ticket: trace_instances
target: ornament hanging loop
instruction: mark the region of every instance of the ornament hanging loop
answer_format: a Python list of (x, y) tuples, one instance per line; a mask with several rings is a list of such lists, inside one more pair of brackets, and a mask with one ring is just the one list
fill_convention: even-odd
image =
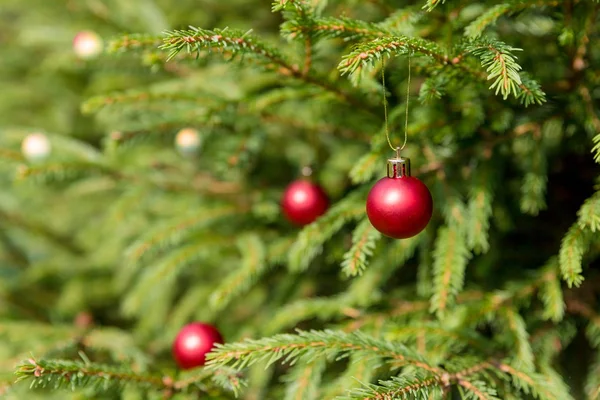
[(400, 158), (399, 154), (397, 158), (388, 159), (387, 164), (387, 178), (396, 178), (411, 177), (411, 170), (410, 159), (401, 157)]

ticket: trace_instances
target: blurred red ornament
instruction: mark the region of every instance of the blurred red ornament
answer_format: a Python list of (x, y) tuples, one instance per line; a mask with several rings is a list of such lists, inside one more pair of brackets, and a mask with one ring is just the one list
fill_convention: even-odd
[(381, 179), (374, 185), (368, 195), (366, 208), (368, 217), (372, 225), (381, 233), (392, 238), (401, 239), (413, 237), (425, 229), (431, 218), (433, 209), (433, 203), (431, 193), (425, 184), (418, 179), (410, 175), (410, 161), (407, 157), (388, 160), (388, 176)]
[(211, 325), (198, 322), (194, 322), (183, 327), (179, 332), (173, 344), (172, 352), (175, 359), (180, 368), (185, 369), (189, 369), (204, 365), (206, 361), (206, 356), (213, 348), (216, 343), (223, 343), (223, 338), (217, 329)]
[(320, 186), (307, 180), (297, 180), (288, 185), (284, 193), (281, 203), (282, 210), (289, 221), (297, 225), (302, 226), (309, 224), (325, 213), (329, 204), (328, 196)]

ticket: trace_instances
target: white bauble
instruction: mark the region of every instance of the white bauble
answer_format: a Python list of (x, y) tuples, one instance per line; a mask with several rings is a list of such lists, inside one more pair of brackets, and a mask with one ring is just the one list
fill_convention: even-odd
[(79, 58), (84, 59), (89, 59), (93, 58), (97, 56), (102, 52), (103, 48), (103, 42), (101, 38), (95, 32), (89, 31), (81, 31), (74, 37), (73, 42), (73, 48), (74, 52)]
[(175, 145), (177, 149), (182, 155), (187, 156), (193, 155), (197, 152), (201, 145), (201, 138), (197, 130), (190, 128), (184, 128), (179, 131), (176, 136), (175, 141)]
[(34, 161), (39, 161), (44, 159), (48, 157), (51, 151), (51, 145), (49, 140), (45, 134), (39, 133), (32, 133), (25, 137), (22, 143), (21, 147), (22, 153), (27, 160)]

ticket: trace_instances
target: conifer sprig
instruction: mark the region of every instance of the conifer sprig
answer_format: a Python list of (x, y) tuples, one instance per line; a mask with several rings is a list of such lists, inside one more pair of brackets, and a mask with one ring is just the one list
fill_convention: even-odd
[(31, 387), (46, 387), (50, 386), (56, 389), (63, 387), (73, 389), (89, 386), (93, 386), (107, 390), (113, 387), (133, 383), (148, 387), (165, 389), (170, 386), (160, 377), (137, 373), (120, 367), (66, 360), (36, 360), (32, 358), (19, 366), (16, 373), (20, 380), (31, 379)]
[(472, 38), (480, 37), (485, 29), (485, 28), (493, 24), (501, 17), (505, 15), (509, 15), (520, 11), (530, 7), (542, 6), (546, 5), (553, 6), (560, 4), (560, 2), (556, 0), (512, 0), (512, 1), (495, 5), (487, 10), (465, 28), (465, 36)]
[(368, 220), (369, 219), (364, 219), (356, 228), (353, 234), (353, 245), (344, 256), (344, 260), (342, 263), (343, 272), (348, 276), (353, 276), (360, 275), (367, 268), (369, 261), (369, 257), (373, 255), (373, 252), (377, 242), (381, 237), (381, 233), (374, 229)]
[(242, 259), (239, 268), (234, 271), (224, 278), (219, 285), (213, 292), (209, 300), (212, 307), (217, 310), (224, 308), (232, 299), (248, 290), (261, 276), (267, 269), (269, 265), (266, 260), (266, 251), (263, 243), (259, 236), (252, 234), (240, 237), (237, 243)]
[(296, 19), (288, 21), (282, 24), (281, 31), (283, 35), (289, 38), (295, 39), (308, 37), (333, 39), (334, 38), (342, 38), (345, 40), (350, 40), (374, 38), (392, 35), (391, 31), (389, 31), (376, 24), (354, 19), (346, 18), (323, 17), (321, 18), (315, 18), (308, 21), (301, 19)]
[(434, 254), (434, 273), (433, 294), (431, 300), (430, 312), (436, 312), (439, 317), (443, 317), (454, 304), (457, 294), (461, 291), (464, 284), (464, 274), (470, 255), (463, 236), (455, 226), (441, 228), (436, 243)]
[(566, 281), (569, 287), (578, 286), (583, 282), (584, 278), (582, 274), (583, 269), (582, 262), (583, 256), (589, 244), (589, 234), (584, 230), (580, 228), (578, 224), (573, 224), (563, 238), (561, 244), (559, 254), (559, 264), (563, 279)]
[(209, 366), (213, 368), (220, 366), (230, 366), (235, 369), (240, 369), (264, 361), (269, 365), (279, 360), (293, 364), (300, 356), (306, 356), (311, 358), (324, 357), (335, 354), (361, 353), (365, 357), (382, 357), (388, 359), (396, 365), (409, 365), (433, 373), (440, 373), (440, 369), (430, 364), (422, 357), (402, 344), (377, 339), (359, 332), (350, 333), (328, 330), (323, 331), (300, 331), (296, 334), (281, 334), (266, 338), (255, 340), (247, 340), (240, 342), (220, 345), (207, 356)]
[(244, 56), (245, 60), (249, 58), (254, 60), (268, 70), (274, 71), (284, 76), (289, 76), (319, 87), (333, 94), (344, 101), (358, 107), (362, 110), (375, 113), (373, 109), (361, 99), (347, 93), (325, 80), (303, 72), (298, 66), (293, 64), (274, 47), (263, 42), (257, 37), (248, 32), (224, 29), (207, 30), (193, 27), (188, 30), (182, 30), (168, 31), (160, 48), (169, 51), (168, 61), (184, 50), (189, 53), (194, 53), (199, 57), (202, 50), (221, 52), (225, 51), (234, 56)]
[(357, 190), (356, 192), (347, 196), (341, 201), (336, 204), (324, 215), (314, 222), (303, 228), (294, 244), (290, 250), (288, 260), (288, 265), (291, 271), (302, 271), (308, 268), (313, 259), (322, 251), (322, 245), (341, 229), (346, 223), (363, 215), (364, 215), (364, 207), (362, 195), (363, 190)]
[(381, 400), (390, 400), (397, 399), (399, 400), (435, 398), (442, 394), (440, 378), (418, 372), (406, 377), (394, 377), (389, 380), (379, 381), (378, 384), (371, 384), (364, 388), (354, 389), (347, 395), (339, 397), (340, 399)]
[(506, 100), (511, 93), (516, 97), (519, 93), (519, 85), (523, 84), (519, 73), (521, 66), (516, 62), (517, 58), (512, 52), (523, 50), (518, 48), (513, 47), (495, 39), (484, 38), (473, 41), (466, 47), (466, 51), (480, 58), (482, 65), (488, 73), (487, 80), (494, 80), (489, 89), (495, 90), (496, 94), (500, 93)]

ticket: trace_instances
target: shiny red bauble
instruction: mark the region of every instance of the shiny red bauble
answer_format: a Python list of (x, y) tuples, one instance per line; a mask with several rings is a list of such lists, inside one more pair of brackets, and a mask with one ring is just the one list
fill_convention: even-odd
[(189, 369), (204, 365), (206, 361), (206, 356), (213, 348), (216, 343), (223, 343), (223, 338), (217, 329), (211, 325), (198, 322), (194, 322), (187, 325), (182, 328), (177, 335), (173, 344), (172, 351), (175, 359), (180, 368), (185, 369)]
[(392, 238), (401, 239), (412, 237), (421, 232), (427, 225), (432, 216), (433, 206), (432, 196), (426, 185), (417, 178), (409, 176), (401, 177), (384, 177), (375, 184), (368, 195), (366, 208), (368, 217), (372, 225), (383, 234)]
[(314, 221), (320, 216), (324, 214), (328, 208), (329, 202), (327, 195), (320, 186), (307, 180), (297, 180), (288, 185), (282, 197), (281, 206), (283, 212), (289, 221), (297, 225), (302, 226), (306, 225)]

